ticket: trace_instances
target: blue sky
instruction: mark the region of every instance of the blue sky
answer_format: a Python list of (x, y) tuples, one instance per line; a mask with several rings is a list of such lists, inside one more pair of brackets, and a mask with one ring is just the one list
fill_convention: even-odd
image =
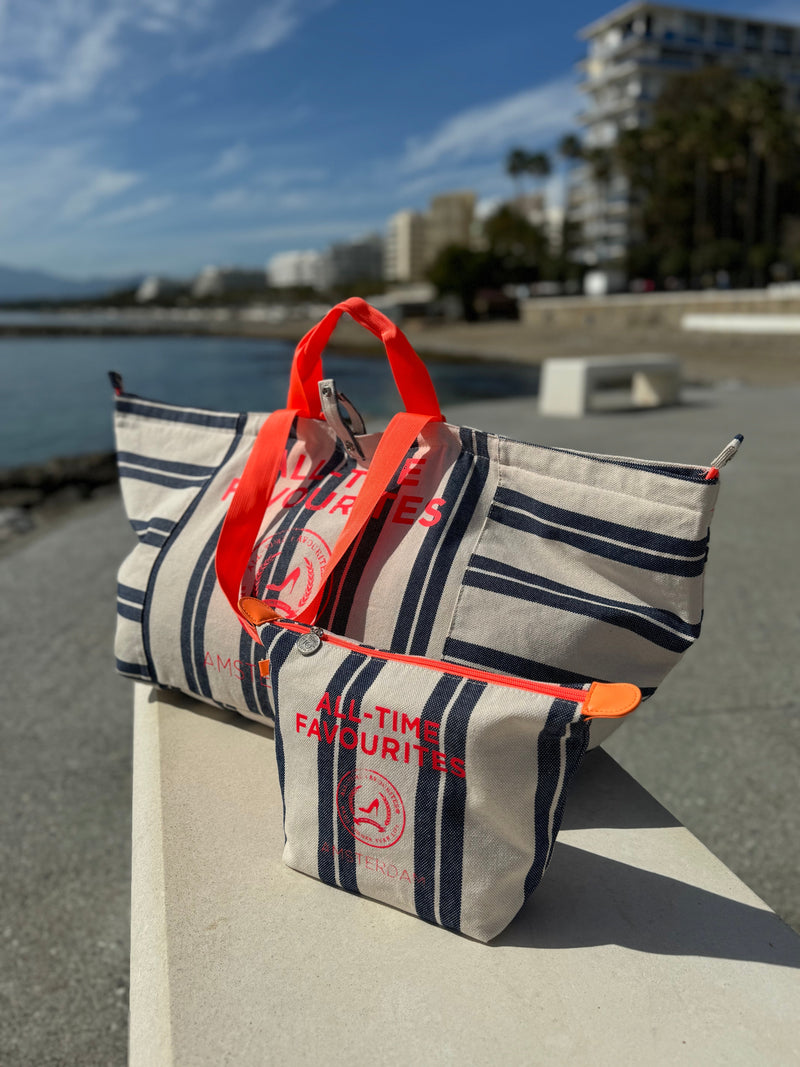
[[(190, 275), (207, 263), (261, 266), (277, 250), (322, 247), (335, 240), (382, 228), (392, 211), (425, 205), (435, 192), (471, 187), (484, 199), (511, 193), (502, 162), (510, 145), (549, 150), (574, 123), (580, 103), (572, 64), (584, 53), (576, 31), (617, 5), (579, 0), (559, 4), (514, 0), (443, 2), (354, 0), (0, 0), (0, 263), (51, 270), (72, 276), (143, 271)], [(800, 22), (797, 0), (708, 2), (701, 7)]]

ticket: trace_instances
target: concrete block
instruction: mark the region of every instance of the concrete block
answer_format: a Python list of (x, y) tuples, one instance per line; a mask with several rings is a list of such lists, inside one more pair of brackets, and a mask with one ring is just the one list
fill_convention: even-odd
[(135, 704), (134, 826), (130, 1046), (130, 1067), (325, 1063), (331, 1067), (377, 1058), (384, 1064), (568, 1064), (792, 1063), (798, 1058), (797, 1004), (800, 1000), (800, 938), (604, 752), (589, 754), (567, 807), (565, 822), (544, 882), (508, 929), (487, 947), (365, 898), (340, 891), (282, 866), (282, 808), (270, 730), (178, 696), (137, 685)]
[(604, 356), (549, 359), (543, 363), (539, 397), (539, 412), (544, 415), (579, 417), (592, 408), (592, 401), (599, 389), (611, 386), (623, 386), (629, 390), (630, 404), (635, 407), (653, 407), (676, 403), (679, 398), (681, 374), (679, 361), (670, 356), (650, 354), (620, 357)]

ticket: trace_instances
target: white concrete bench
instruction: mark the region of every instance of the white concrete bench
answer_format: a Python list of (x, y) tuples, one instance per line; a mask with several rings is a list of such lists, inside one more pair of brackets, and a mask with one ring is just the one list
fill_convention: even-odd
[(130, 1035), (130, 1067), (256, 1067), (323, 1063), (331, 1067), (376, 1061), (384, 1065), (578, 1065), (787, 1064), (797, 1061), (797, 1007), (800, 1001), (800, 938), (601, 749), (589, 754), (568, 804), (564, 826), (542, 885), (508, 929), (488, 947), (439, 929), (405, 913), (324, 885), (282, 865), (282, 809), (271, 730), (182, 697), (136, 685), (135, 707)]
[(679, 361), (671, 356), (652, 354), (627, 356), (601, 356), (548, 359), (543, 363), (539, 395), (539, 412), (544, 415), (582, 417), (592, 406), (592, 401), (599, 389), (624, 386), (629, 389), (630, 404), (634, 407), (655, 407), (676, 403), (679, 399), (681, 373)]

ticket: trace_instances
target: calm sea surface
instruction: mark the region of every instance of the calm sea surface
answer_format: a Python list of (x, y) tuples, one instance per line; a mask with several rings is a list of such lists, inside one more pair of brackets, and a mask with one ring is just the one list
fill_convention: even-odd
[[(270, 411), (285, 404), (293, 346), (287, 342), (257, 339), (164, 336), (160, 337), (84, 337), (0, 338), (0, 468), (44, 461), (55, 456), (71, 455), (114, 448), (111, 425), (112, 393), (106, 371), (120, 370), (128, 392), (168, 402), (229, 411), (252, 410)], [(456, 402), (536, 393), (539, 368), (433, 362), (428, 365), (444, 411)], [(397, 410), (399, 402), (387, 361), (358, 355), (327, 354), (324, 371), (366, 416), (385, 416)]]

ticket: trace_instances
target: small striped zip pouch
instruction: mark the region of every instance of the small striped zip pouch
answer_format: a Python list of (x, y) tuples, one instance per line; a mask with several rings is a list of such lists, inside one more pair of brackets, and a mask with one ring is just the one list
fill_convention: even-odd
[[(550, 859), (568, 788), (588, 743), (590, 719), (623, 717), (638, 705), (641, 694), (636, 685), (592, 683), (587, 689), (565, 688), (372, 649), (313, 627), (275, 618), (257, 626), (265, 657), (258, 668), (270, 688), (275, 712), (275, 747), (284, 806), (285, 864), (324, 882), (394, 906), (430, 922), (485, 942), (499, 934), (513, 919), (538, 884)], [(245, 597), (241, 608), (253, 605), (255, 624), (265, 605)]]

